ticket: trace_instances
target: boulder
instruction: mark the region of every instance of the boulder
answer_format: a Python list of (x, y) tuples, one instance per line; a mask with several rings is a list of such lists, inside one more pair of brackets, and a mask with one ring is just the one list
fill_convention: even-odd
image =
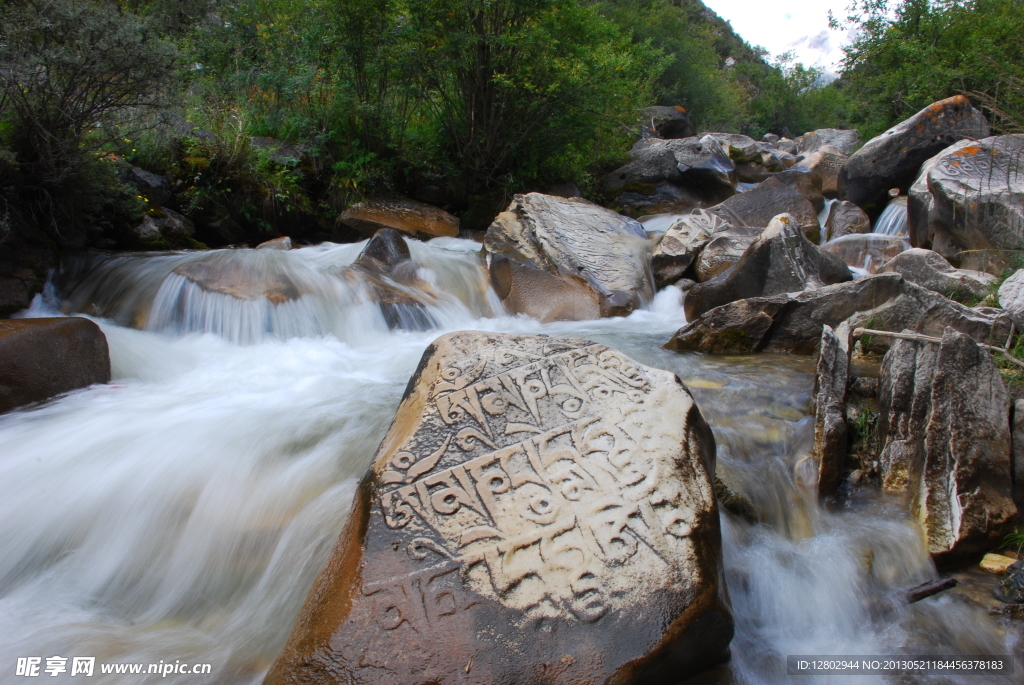
[(1024, 604), (1024, 561), (1017, 561), (1008, 568), (1005, 575), (1000, 584), (1000, 590), (1003, 598), (1012, 603), (1017, 604)]
[(928, 246), (947, 255), (966, 250), (999, 249), (1024, 250), (1024, 135), (1008, 135), (988, 138), (978, 141), (966, 140), (950, 147), (935, 157), (913, 187), (911, 218), (912, 238), (916, 246)]
[[(698, 282), (707, 281), (723, 273), (739, 261), (745, 251), (764, 230), (760, 228), (748, 227), (728, 227), (713, 235), (700, 251), (694, 267), (694, 274)], [(719, 215), (712, 215), (721, 221)], [(723, 221), (725, 225), (730, 225)]]
[(998, 290), (998, 298), (999, 304), (1011, 317), (1019, 331), (1024, 331), (1024, 270), (1017, 270), (1002, 283)]
[(870, 273), (875, 273), (878, 268), (909, 248), (909, 244), (905, 238), (898, 236), (887, 236), (871, 233), (846, 235), (829, 241), (822, 245), (822, 249), (835, 255), (850, 267), (860, 269)]
[(848, 324), (843, 323), (835, 331), (828, 325), (823, 326), (818, 358), (813, 402), (815, 421), (814, 440), (811, 457), (815, 466), (818, 498), (824, 499), (833, 496), (839, 487), (848, 448), (846, 414), (845, 410), (852, 342), (852, 332)]
[(783, 213), (790, 214), (804, 233), (817, 237), (820, 230), (817, 213), (814, 206), (802, 195), (778, 179), (771, 178), (750, 191), (733, 196), (708, 210), (734, 226), (766, 228), (773, 218)]
[(436, 298), (432, 297), (430, 285), (421, 280), (417, 274), (417, 264), (413, 262), (408, 244), (399, 232), (393, 229), (380, 229), (374, 234), (355, 261), (353, 266), (363, 277), (363, 282), (370, 290), (372, 299), (378, 304), (390, 329), (413, 330), (427, 330), (436, 327), (437, 323), (426, 307), (426, 303), (436, 303)]
[[(296, 274), (282, 260), (285, 256), (270, 250), (244, 253), (233, 251), (217, 251), (203, 254), (196, 259), (177, 265), (172, 273), (184, 278), (205, 291), (227, 295), (241, 300), (254, 301), (265, 299), (274, 305), (297, 299), (310, 290), (308, 283), (296, 278)], [(250, 259), (259, 254), (258, 262)]]
[(194, 224), (184, 216), (166, 207), (161, 207), (157, 210), (145, 216), (141, 224), (132, 229), (136, 238), (144, 242), (148, 242), (162, 238), (175, 239), (187, 239), (194, 235), (195, 231)]
[(284, 236), (266, 241), (257, 245), (255, 249), (284, 251), (291, 250), (293, 246), (291, 238), (287, 236)]
[(424, 239), (435, 237), (457, 237), (459, 232), (459, 219), (439, 208), (411, 200), (403, 199), (374, 199), (352, 205), (339, 216), (339, 221), (349, 227), (369, 236), (381, 228), (392, 228), (413, 237)]
[(847, 201), (839, 201), (831, 204), (824, 226), (826, 232), (825, 240), (829, 241), (847, 235), (871, 233), (871, 221), (865, 212), (855, 205)]
[(462, 332), (442, 336), (427, 349), (371, 466), (359, 486), (348, 522), (301, 610), (290, 637), (264, 681), (265, 685), (377, 683), (382, 685), (562, 682), (567, 683), (673, 683), (726, 658), (734, 627), (722, 577), (719, 517), (713, 492), (714, 438), (689, 393), (672, 373), (642, 366), (607, 347), (580, 340)]
[(940, 255), (932, 251), (919, 248), (913, 248), (901, 253), (878, 269), (876, 273), (899, 273), (907, 280), (933, 291), (956, 299), (981, 298), (988, 294), (990, 286), (995, 280), (994, 276), (981, 272), (961, 270), (956, 269)]
[[(488, 266), (498, 294), (507, 308), (514, 313), (524, 313), (545, 320), (553, 320), (549, 302), (540, 300), (560, 291), (558, 300), (567, 304), (558, 308), (560, 320), (626, 315), (653, 297), (653, 285), (649, 265), (650, 246), (643, 229), (638, 222), (579, 198), (563, 198), (531, 193), (515, 196), (507, 211), (500, 214), (489, 228), (485, 240)], [(539, 294), (533, 282), (538, 272), (546, 272), (550, 278), (543, 279)]]
[(949, 258), (950, 262), (960, 269), (975, 271), (981, 271), (998, 277), (1015, 265), (1024, 263), (1024, 251), (998, 250), (969, 250), (960, 252)]
[(1024, 518), (1024, 399), (1016, 399), (1012, 408), (1012, 480), (1014, 501), (1018, 509), (1019, 518)]
[(45, 400), (57, 395), (98, 383), (107, 383), (111, 377), (110, 357), (106, 338), (98, 326), (90, 320), (78, 317), (0, 320), (0, 414), (20, 406)]
[(710, 133), (706, 135), (715, 139), (732, 160), (736, 163), (742, 163), (761, 162), (761, 154), (768, 149), (767, 145), (754, 140), (748, 136), (740, 134), (724, 133)]
[(687, 319), (691, 320), (714, 308), (735, 300), (815, 289), (831, 284), (852, 280), (852, 275), (844, 263), (835, 256), (818, 248), (803, 235), (793, 218), (786, 213), (774, 218), (769, 225), (745, 250), (733, 269), (710, 280), (695, 285), (688, 291), (684, 302)]
[[(823, 325), (836, 326), (849, 318), (852, 327), (862, 326), (878, 330), (898, 331), (908, 329), (927, 335), (939, 336), (948, 325), (986, 344), (1004, 344), (1009, 333), (1010, 321), (1006, 313), (971, 309), (907, 281), (897, 274), (879, 274), (806, 292), (740, 300), (710, 310), (680, 329), (665, 347), (676, 351), (733, 354), (765, 351), (814, 354), (817, 350)], [(884, 351), (892, 340), (875, 338), (873, 350)]]
[(678, 281), (687, 271), (701, 250), (714, 235), (730, 230), (732, 227), (717, 216), (702, 210), (695, 210), (691, 214), (682, 216), (674, 221), (652, 251), (652, 266), (657, 284), (661, 286)]
[(645, 138), (678, 139), (693, 137), (692, 125), (686, 109), (681, 106), (653, 106), (641, 110), (641, 125)]
[(796, 168), (775, 173), (772, 177), (803, 196), (818, 212), (824, 208), (824, 197), (822, 187), (822, 177), (817, 172)]
[(958, 95), (932, 104), (901, 123), (869, 141), (849, 158), (839, 174), (839, 194), (841, 199), (848, 200), (859, 206), (873, 216), (878, 214), (888, 200), (888, 190), (898, 188), (905, 194), (914, 181), (922, 164), (944, 149), (961, 140), (986, 138), (989, 134), (989, 125), (983, 114), (972, 106), (966, 97)]
[(822, 193), (826, 196), (831, 198), (838, 197), (838, 178), (841, 170), (846, 162), (848, 157), (832, 147), (827, 145), (818, 149), (803, 159), (798, 161), (793, 169), (800, 170), (820, 176)]
[(859, 133), (855, 130), (829, 129), (819, 129), (806, 133), (795, 140), (800, 154), (808, 155), (826, 146), (831, 147), (842, 154), (847, 155), (853, 154), (860, 145)]
[(121, 170), (119, 174), (123, 182), (133, 187), (153, 206), (160, 206), (166, 204), (172, 199), (171, 182), (168, 177), (152, 173), (136, 166), (130, 166)]
[(1002, 378), (989, 353), (968, 336), (947, 327), (939, 344), (898, 340), (883, 357), (879, 390), (881, 454), (879, 458), (883, 486), (889, 491), (910, 493), (910, 512), (923, 526), (928, 548), (937, 565), (944, 567), (976, 561), (986, 552), (998, 546), (1013, 528), (1017, 512), (1011, 493), (1010, 435), (1006, 407), (1007, 398)]

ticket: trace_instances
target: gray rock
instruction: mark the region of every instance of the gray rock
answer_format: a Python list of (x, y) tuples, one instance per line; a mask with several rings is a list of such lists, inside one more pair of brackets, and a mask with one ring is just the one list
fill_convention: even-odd
[(981, 272), (961, 270), (956, 269), (940, 255), (935, 252), (919, 248), (913, 248), (901, 253), (878, 269), (876, 273), (899, 273), (907, 280), (935, 292), (954, 298), (982, 297), (988, 294), (990, 286), (995, 280), (994, 276)]
[(652, 253), (652, 266), (657, 284), (660, 286), (678, 281), (687, 271), (700, 251), (714, 235), (733, 228), (719, 217), (702, 210), (694, 210), (691, 214), (682, 216), (672, 224), (658, 242)]
[(641, 125), (644, 138), (679, 139), (693, 137), (692, 125), (686, 109), (680, 106), (653, 106), (641, 109)]
[(806, 133), (796, 139), (799, 153), (805, 155), (816, 151), (828, 145), (844, 155), (853, 154), (861, 143), (859, 133), (855, 130), (830, 129), (826, 128)]
[(815, 208), (804, 196), (776, 178), (771, 178), (752, 190), (734, 196), (709, 209), (711, 213), (717, 214), (728, 223), (739, 226), (766, 228), (773, 218), (783, 213), (790, 214), (804, 233), (816, 237), (820, 231), (820, 226)]
[[(861, 326), (879, 330), (898, 331), (908, 329), (927, 335), (940, 336), (948, 325), (978, 341), (990, 344), (1004, 344), (1009, 332), (1010, 320), (1005, 313), (971, 309), (912, 283), (906, 282), (899, 274), (879, 274), (793, 295), (788, 294), (740, 300), (712, 309), (680, 329), (665, 347), (678, 351), (698, 351), (708, 353), (746, 353), (763, 351), (813, 354), (817, 351), (822, 325), (837, 326), (848, 318), (853, 328)], [(876, 338), (873, 349), (884, 351), (892, 341), (888, 339)]]
[(1011, 529), (1018, 512), (1011, 498), (1010, 436), (1006, 407), (1006, 392), (998, 370), (989, 353), (977, 345), (970, 337), (946, 328), (940, 344), (899, 340), (883, 358), (879, 393), (880, 415), (879, 428), (883, 446), (880, 458), (883, 486), (890, 491), (910, 493), (910, 512), (924, 527), (928, 548), (937, 565), (946, 567), (975, 560), (997, 546)]
[(823, 146), (797, 162), (793, 168), (816, 174), (821, 177), (821, 190), (825, 196), (832, 198), (838, 196), (838, 176), (848, 157), (831, 146)]
[[(537, 301), (535, 295), (549, 296), (562, 290), (566, 302), (557, 318), (572, 319), (624, 315), (638, 308), (653, 296), (653, 285), (649, 268), (650, 246), (639, 222), (579, 198), (563, 198), (531, 193), (515, 196), (508, 209), (499, 215), (488, 229), (484, 244), (487, 252), (487, 262), (498, 294), (511, 312), (528, 314), (544, 320), (553, 320), (549, 303)], [(529, 282), (539, 272), (545, 272), (543, 293), (534, 293)]]
[(983, 114), (972, 107), (968, 99), (960, 94), (933, 104), (868, 142), (848, 159), (839, 176), (839, 194), (841, 199), (849, 200), (874, 216), (880, 212), (889, 198), (888, 191), (897, 187), (905, 194), (916, 178), (922, 164), (945, 148), (963, 139), (980, 139), (989, 136), (989, 125)]
[(1001, 284), (998, 290), (998, 298), (1000, 306), (1011, 316), (1019, 331), (1024, 331), (1024, 270), (1017, 270)]
[(1000, 587), (1001, 592), (1006, 600), (1015, 604), (1024, 604), (1024, 561), (1017, 561), (1008, 568), (1001, 582)]
[(959, 252), (950, 258), (951, 263), (961, 269), (984, 272), (998, 277), (1015, 265), (1024, 263), (1024, 251), (998, 250), (969, 250), (967, 251)]
[(166, 207), (159, 207), (159, 214), (154, 215), (148, 214), (144, 217), (142, 223), (132, 229), (136, 237), (143, 241), (150, 241), (164, 237), (190, 238), (195, 232), (194, 224), (182, 215)]
[(833, 496), (839, 487), (847, 452), (847, 427), (845, 409), (852, 341), (852, 332), (849, 324), (843, 323), (835, 331), (828, 325), (823, 326), (816, 372), (814, 399), (815, 431), (811, 458), (816, 464), (818, 497), (824, 499)]
[(930, 246), (941, 253), (951, 255), (964, 250), (998, 249), (1017, 250), (1024, 249), (1024, 135), (990, 137), (979, 141), (965, 140), (951, 146), (933, 159), (912, 189), (913, 208), (909, 220), (912, 225), (912, 240), (919, 246)]
[(746, 250), (762, 232), (764, 229), (753, 227), (733, 227), (725, 222), (717, 215), (713, 215), (729, 227), (713, 235), (700, 251), (694, 267), (694, 274), (698, 282), (707, 281), (723, 273), (738, 262)]
[(823, 251), (805, 238), (796, 223), (787, 213), (774, 218), (769, 225), (746, 249), (734, 267), (727, 272), (691, 288), (685, 298), (686, 317), (691, 320), (714, 308), (736, 300), (802, 291), (836, 283), (852, 280), (852, 275), (844, 263), (832, 254)]
[(171, 200), (172, 196), (170, 179), (165, 176), (155, 174), (136, 166), (131, 166), (121, 171), (122, 180), (132, 186), (154, 206), (164, 205)]
[(824, 225), (826, 232), (825, 240), (832, 240), (847, 235), (871, 233), (871, 221), (865, 212), (852, 203), (845, 201), (832, 203)]
[(754, 140), (748, 136), (740, 134), (722, 133), (710, 133), (706, 135), (715, 139), (735, 163), (761, 162), (761, 153), (769, 149), (767, 145)]
[(425, 304), (437, 304), (430, 285), (420, 279), (417, 273), (417, 264), (413, 262), (407, 242), (398, 231), (391, 229), (379, 229), (367, 243), (349, 271), (341, 276), (359, 278), (372, 295), (390, 329), (413, 330), (428, 330), (438, 325)]
[(1018, 510), (1019, 518), (1024, 519), (1024, 399), (1018, 399), (1014, 402), (1012, 414), (1012, 479), (1013, 497)]
[(264, 681), (268, 685), (292, 683), (464, 684), (523, 683), (558, 682), (642, 684), (677, 681), (726, 659), (734, 625), (723, 579), (719, 515), (714, 493), (715, 442), (693, 399), (674, 374), (640, 365), (612, 349), (582, 340), (461, 332), (442, 336), (428, 347), (353, 503), (348, 524), (308, 596), (289, 639)]
[(106, 338), (98, 326), (87, 319), (77, 317), (0, 320), (0, 414), (23, 405), (48, 399), (57, 395), (98, 383), (107, 383), (111, 377), (109, 352)]

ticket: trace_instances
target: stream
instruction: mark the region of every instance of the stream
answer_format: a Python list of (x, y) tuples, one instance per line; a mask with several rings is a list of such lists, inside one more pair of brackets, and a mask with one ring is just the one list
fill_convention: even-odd
[[(686, 682), (750, 684), (852, 682), (843, 676), (788, 676), (785, 655), (1010, 654), (1021, 647), (983, 610), (944, 594), (907, 607), (902, 592), (937, 575), (903, 503), (864, 488), (836, 509), (822, 508), (802, 477), (813, 438), (813, 358), (766, 355), (727, 358), (669, 352), (660, 348), (685, 321), (678, 289), (659, 292), (648, 308), (621, 319), (549, 324), (505, 315), (487, 282), (476, 242), (439, 238), (427, 243), (409, 240), (431, 330), (392, 330), (366, 286), (347, 269), (365, 244), (316, 246), (285, 252), (249, 250), (81, 257), (65, 265), (60, 278), (23, 316), (49, 316), (77, 312), (93, 317), (108, 337), (115, 380), (0, 417), (0, 663), (9, 675), (18, 657), (95, 656), (98, 663), (210, 663), (211, 675), (95, 675), (88, 683), (259, 683), (285, 641), (307, 592), (345, 523), (355, 484), (368, 467), (425, 347), (441, 333), (465, 329), (586, 338), (605, 343), (646, 364), (675, 372), (691, 390), (717, 438), (719, 473), (752, 501), (762, 522), (754, 525), (723, 512), (724, 561), (737, 626), (730, 662)], [(233, 273), (230, 286), (240, 293), (280, 292), (277, 300), (206, 291), (179, 273), (186, 264)], [(920, 683), (1018, 683), (1018, 676), (922, 677)], [(869, 676), (856, 683), (919, 682)], [(66, 672), (45, 682), (78, 682)]]

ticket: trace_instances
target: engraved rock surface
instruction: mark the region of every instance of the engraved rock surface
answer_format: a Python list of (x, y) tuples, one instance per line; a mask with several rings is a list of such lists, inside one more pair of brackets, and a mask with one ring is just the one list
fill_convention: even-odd
[(852, 280), (852, 276), (846, 265), (834, 255), (823, 251), (805, 237), (793, 217), (786, 213), (774, 218), (769, 225), (746, 249), (733, 268), (717, 277), (694, 286), (687, 292), (684, 304), (687, 318), (692, 319), (714, 308), (735, 300), (796, 292)]
[(730, 198), (708, 210), (735, 226), (764, 228), (779, 214), (788, 213), (793, 217), (804, 233), (816, 235), (821, 231), (817, 213), (812, 204), (802, 195), (778, 179), (770, 178), (754, 189)]
[(934, 103), (916, 114), (868, 142), (848, 159), (840, 172), (838, 182), (840, 198), (856, 204), (873, 216), (881, 212), (889, 198), (888, 191), (892, 188), (899, 188), (905, 194), (914, 181), (922, 164), (945, 148), (963, 139), (980, 139), (989, 136), (989, 125), (983, 114), (972, 106), (964, 95), (957, 95)]
[(844, 155), (851, 155), (861, 143), (859, 134), (856, 130), (836, 129), (826, 129), (812, 131), (798, 137), (795, 141), (801, 154), (807, 154), (812, 153), (825, 146), (831, 146)]
[(940, 344), (898, 340), (883, 357), (879, 388), (879, 432), (883, 447), (879, 458), (883, 487), (888, 491), (910, 493), (910, 512), (922, 524), (930, 553), (940, 567), (978, 560), (984, 553), (998, 546), (1006, 534), (1012, 531), (1017, 512), (1011, 493), (1011, 445), (1005, 385), (990, 355), (969, 337), (947, 327)]
[(871, 221), (865, 212), (855, 205), (847, 201), (841, 201), (832, 204), (825, 222), (826, 235), (824, 240), (832, 240), (846, 235), (859, 234), (865, 234), (871, 232)]
[(818, 496), (823, 499), (834, 495), (838, 489), (847, 452), (847, 428), (845, 408), (852, 343), (852, 330), (845, 321), (834, 330), (828, 325), (823, 326), (816, 372), (814, 396), (815, 418), (814, 442), (811, 456), (815, 466)]
[(729, 230), (733, 227), (716, 215), (710, 214), (703, 210), (695, 210), (690, 214), (679, 218), (671, 225), (652, 251), (652, 267), (657, 283), (661, 285), (675, 282), (685, 274), (701, 250), (716, 235)]
[(981, 272), (956, 269), (940, 255), (934, 251), (917, 248), (913, 248), (901, 253), (878, 269), (876, 273), (899, 273), (907, 280), (930, 290), (947, 296), (964, 297), (984, 297), (988, 292), (989, 287), (995, 280), (994, 276)]
[(754, 227), (733, 227), (723, 220), (721, 221), (728, 227), (714, 234), (701, 249), (694, 266), (694, 274), (698, 282), (707, 281), (723, 273), (739, 261), (745, 251), (757, 238), (761, 233), (763, 229)]
[[(567, 198), (531, 193), (515, 196), (509, 208), (498, 216), (488, 230), (484, 244), (487, 251), (487, 262), (498, 294), (513, 313), (525, 313), (543, 320), (576, 320), (629, 314), (654, 295), (650, 266), (650, 244), (640, 223), (580, 198)], [(566, 302), (567, 306), (559, 308), (560, 316), (552, 316), (549, 304), (542, 299), (553, 295)], [(538, 271), (548, 275), (538, 290), (532, 282)], [(530, 295), (535, 290), (542, 300)]]
[(976, 141), (963, 141), (947, 149), (930, 161), (927, 172), (915, 183), (911, 216), (915, 243), (948, 254), (964, 250), (999, 249), (1024, 250), (1024, 134), (991, 137)]
[(439, 208), (416, 201), (404, 199), (373, 199), (350, 206), (337, 219), (342, 223), (368, 236), (381, 228), (391, 228), (411, 236), (426, 239), (434, 237), (458, 237), (460, 223), (458, 218)]
[(849, 157), (833, 147), (826, 145), (809, 154), (795, 165), (794, 169), (816, 173), (821, 177), (822, 185), (822, 192), (829, 197), (835, 197), (838, 193), (838, 175)]
[(672, 683), (725, 658), (734, 627), (723, 583), (718, 513), (713, 492), (714, 438), (690, 395), (673, 374), (641, 366), (608, 347), (581, 340), (462, 332), (442, 336), (428, 348), (356, 498), (348, 524), (309, 595), (288, 642), (265, 680), (266, 685), (293, 683), (478, 683), (490, 685), (538, 683)]

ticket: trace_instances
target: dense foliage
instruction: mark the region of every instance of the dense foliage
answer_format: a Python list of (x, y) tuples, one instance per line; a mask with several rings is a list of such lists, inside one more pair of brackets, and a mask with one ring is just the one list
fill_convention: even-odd
[(827, 86), (820, 73), (782, 56), (772, 64), (763, 51), (748, 45), (698, 0), (6, 0), (0, 8), (0, 222), (9, 226), (11, 215), (64, 244), (77, 245), (113, 231), (159, 209), (117, 179), (131, 163), (172, 178), (175, 208), (217, 233), (196, 236), (213, 243), (249, 241), (280, 232), (313, 239), (339, 237), (334, 218), (346, 205), (370, 194), (397, 193), (426, 199), (461, 214), (466, 225), (478, 227), (515, 192), (571, 181), (590, 193), (597, 178), (622, 160), (635, 138), (639, 108), (652, 104), (685, 106), (696, 129), (796, 136), (813, 128), (856, 126), (871, 136), (933, 101), (963, 91), (990, 110), (997, 128), (1010, 131), (1022, 122), (1022, 0), (859, 0), (844, 21), (856, 34), (839, 79)]

